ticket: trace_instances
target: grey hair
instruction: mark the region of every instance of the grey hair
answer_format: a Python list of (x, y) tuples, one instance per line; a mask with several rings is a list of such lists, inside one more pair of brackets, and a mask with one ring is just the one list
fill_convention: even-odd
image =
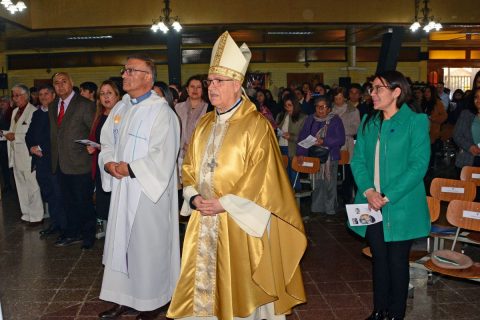
[(29, 87), (24, 84), (17, 84), (12, 87), (12, 91), (14, 89), (19, 89), (26, 95), (28, 96), (26, 97), (30, 97), (30, 92)]

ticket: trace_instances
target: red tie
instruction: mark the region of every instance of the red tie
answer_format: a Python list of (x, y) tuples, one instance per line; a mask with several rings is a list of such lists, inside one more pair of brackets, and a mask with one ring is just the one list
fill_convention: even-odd
[(65, 110), (64, 105), (64, 101), (62, 100), (61, 102), (60, 109), (57, 120), (57, 125), (60, 126), (63, 118), (64, 116)]

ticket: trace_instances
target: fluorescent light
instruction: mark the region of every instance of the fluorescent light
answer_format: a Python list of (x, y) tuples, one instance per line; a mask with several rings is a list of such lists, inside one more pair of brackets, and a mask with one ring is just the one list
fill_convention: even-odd
[(114, 38), (110, 35), (105, 35), (101, 36), (76, 36), (66, 38), (69, 40), (95, 40), (106, 39), (110, 39)]
[(309, 31), (270, 31), (266, 33), (269, 35), (311, 35), (315, 32)]

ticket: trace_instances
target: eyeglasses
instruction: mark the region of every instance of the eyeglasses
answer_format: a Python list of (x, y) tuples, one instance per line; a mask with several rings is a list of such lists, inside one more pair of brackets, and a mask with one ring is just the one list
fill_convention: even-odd
[(148, 74), (151, 72), (142, 70), (131, 68), (122, 68), (120, 71), (121, 75), (123, 75), (125, 73), (130, 76), (135, 72), (143, 72)]
[(103, 96), (107, 97), (117, 95), (113, 92), (100, 92), (99, 95), (101, 96)]
[(326, 105), (318, 105), (315, 107), (321, 110), (330, 108)]
[(231, 81), (235, 81), (232, 79), (205, 79), (207, 80), (203, 80), (203, 84), (207, 87), (211, 86), (209, 85), (212, 84), (216, 87), (217, 86), (218, 86), (224, 82)]
[(378, 94), (380, 88), (390, 88), (388, 89), (392, 88), (388, 85), (376, 85), (369, 88), (368, 89), (369, 96), (370, 95), (374, 92)]

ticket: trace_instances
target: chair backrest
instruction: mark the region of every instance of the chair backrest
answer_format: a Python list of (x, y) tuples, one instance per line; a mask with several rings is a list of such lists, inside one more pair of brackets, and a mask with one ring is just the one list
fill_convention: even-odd
[(348, 150), (341, 150), (340, 153), (340, 159), (338, 163), (338, 165), (344, 165), (349, 163), (349, 154)]
[(460, 179), (464, 181), (470, 181), (475, 182), (476, 186), (480, 186), (480, 167), (464, 166), (461, 171)]
[(286, 168), (288, 167), (288, 163), (289, 159), (287, 155), (282, 155), (282, 161), (285, 169)]
[(480, 203), (476, 202), (465, 201), (457, 200), (452, 200), (449, 204), (447, 210), (447, 219), (449, 223), (459, 228), (465, 229), (473, 231), (480, 231)]
[(476, 194), (476, 186), (474, 182), (440, 178), (434, 178), (431, 184), (430, 190), (430, 194), (435, 198), (440, 200), (449, 202), (453, 200), (474, 201)]
[(427, 202), (429, 210), (431, 222), (435, 222), (439, 217), (440, 211), (440, 200), (432, 197), (431, 196), (427, 196)]
[(292, 169), (298, 172), (312, 174), (318, 172), (320, 168), (320, 162), (319, 158), (311, 157), (304, 157), (304, 161), (303, 161), (302, 165), (299, 165), (297, 160), (297, 156), (295, 156), (292, 160)]

